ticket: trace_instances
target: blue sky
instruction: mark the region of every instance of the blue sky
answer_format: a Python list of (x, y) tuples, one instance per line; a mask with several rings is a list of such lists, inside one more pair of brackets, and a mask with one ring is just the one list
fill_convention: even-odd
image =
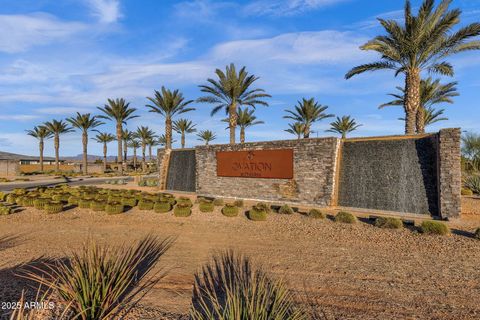
[[(403, 133), (403, 123), (396, 119), (402, 115), (401, 107), (378, 110), (378, 105), (388, 100), (387, 94), (404, 81), (401, 77), (396, 78), (388, 71), (362, 75), (347, 81), (342, 77), (351, 67), (374, 60), (376, 55), (358, 50), (359, 45), (381, 32), (375, 17), (399, 19), (402, 15), (403, 0), (376, 1), (362, 0), (277, 0), (220, 1), (204, 0), (182, 1), (150, 0), (3, 0), (0, 12), (0, 150), (28, 154), (37, 154), (37, 141), (25, 135), (24, 131), (47, 120), (65, 118), (77, 111), (96, 113), (96, 107), (104, 104), (107, 98), (124, 97), (139, 110), (140, 117), (127, 124), (132, 131), (139, 125), (147, 125), (160, 133), (164, 132), (163, 119), (158, 115), (146, 112), (146, 97), (162, 86), (183, 91), (187, 99), (197, 99), (201, 94), (197, 86), (214, 75), (214, 70), (232, 62), (261, 77), (257, 84), (273, 96), (269, 101), (270, 108), (258, 107), (256, 115), (267, 124), (247, 129), (247, 141), (293, 138), (286, 131), (288, 120), (282, 118), (285, 109), (290, 108), (302, 97), (314, 97), (322, 104), (329, 105), (329, 112), (340, 116), (350, 114), (364, 125), (353, 135), (366, 136)], [(428, 128), (431, 132), (443, 127), (461, 127), (465, 130), (476, 130), (480, 112), (478, 104), (480, 97), (480, 53), (474, 52), (451, 58), (457, 72), (452, 80), (459, 81), (460, 97), (455, 99), (456, 104), (444, 106), (450, 120)], [(223, 113), (210, 117), (211, 106), (195, 104), (197, 110), (187, 114), (197, 125), (197, 129), (211, 129), (218, 134), (217, 143), (228, 142)], [(480, 0), (454, 0), (452, 6), (463, 10), (463, 24), (480, 20)], [(70, 133), (61, 138), (61, 155), (75, 155), (81, 153), (79, 133)], [(312, 127), (320, 136), (327, 136), (328, 121), (323, 121)], [(101, 154), (101, 146), (91, 140), (89, 154)], [(187, 138), (188, 147), (197, 144), (196, 137), (192, 135)], [(46, 154), (54, 154), (51, 140), (46, 147)], [(112, 124), (108, 123), (100, 130), (114, 132)], [(115, 154), (112, 143), (109, 154)], [(421, 1), (412, 1), (417, 7)]]

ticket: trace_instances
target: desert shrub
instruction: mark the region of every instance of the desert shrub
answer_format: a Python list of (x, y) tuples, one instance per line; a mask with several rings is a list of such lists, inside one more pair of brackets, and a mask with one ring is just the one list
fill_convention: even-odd
[(79, 202), (80, 198), (76, 196), (73, 196), (73, 195), (68, 198), (68, 202), (66, 202), (70, 205), (74, 205), (77, 206)]
[(122, 202), (122, 197), (119, 195), (111, 195), (107, 198), (107, 202)]
[(238, 216), (239, 212), (239, 208), (236, 205), (227, 203), (221, 210), (223, 215), (229, 217), (231, 217)]
[(357, 222), (357, 218), (352, 214), (348, 212), (342, 211), (338, 213), (337, 214), (335, 217), (335, 222), (345, 223), (350, 224), (356, 223)]
[(38, 283), (42, 287), (50, 288), (62, 303), (66, 305), (70, 312), (75, 315), (74, 319), (122, 319), (121, 313), (128, 309), (142, 298), (144, 293), (149, 291), (153, 287), (162, 279), (162, 274), (152, 277), (145, 278), (163, 254), (168, 250), (172, 243), (170, 238), (160, 240), (156, 237), (148, 236), (135, 244), (112, 247), (103, 247), (96, 244), (91, 241), (85, 244), (80, 252), (72, 252), (69, 258), (58, 260), (40, 267), (45, 271), (40, 274), (37, 270), (23, 272), (25, 277)]
[(244, 206), (244, 200), (240, 199), (238, 199), (234, 201), (234, 205), (240, 208), (243, 208)]
[(135, 207), (137, 205), (137, 201), (135, 197), (123, 197), (121, 203), (125, 206), (131, 207)]
[(162, 202), (156, 202), (154, 205), (154, 211), (158, 213), (163, 213), (168, 212), (172, 210), (172, 206), (169, 202), (165, 201), (160, 201)]
[(3, 192), (0, 192), (0, 201), (5, 201), (5, 200), (7, 196), (8, 195)]
[(471, 196), (473, 195), (473, 191), (467, 188), (462, 188), (461, 191), (461, 195), (466, 196)]
[(111, 202), (105, 205), (105, 211), (109, 214), (119, 214), (124, 212), (124, 205), (119, 202)]
[(38, 198), (34, 200), (34, 205), (35, 209), (42, 210), (46, 209), (45, 208), (45, 205), (51, 200), (47, 198)]
[(106, 203), (104, 201), (94, 200), (90, 202), (90, 209), (97, 212), (100, 211), (104, 211), (106, 206)]
[(262, 202), (260, 202), (256, 204), (256, 207), (262, 209), (267, 213), (271, 213), (272, 212), (271, 205), (268, 203)]
[(177, 200), (177, 204), (186, 205), (190, 206), (191, 208), (193, 205), (193, 204), (190, 198), (186, 197), (179, 197)]
[(63, 203), (60, 201), (56, 201), (53, 200), (49, 201), (45, 204), (44, 209), (47, 213), (52, 214), (58, 213), (62, 211), (63, 209)]
[(294, 295), (286, 286), (284, 281), (273, 279), (263, 268), (253, 265), (249, 259), (244, 256), (236, 254), (230, 250), (213, 257), (213, 261), (203, 267), (195, 276), (190, 314), (190, 319), (194, 320), (215, 319), (223, 320), (232, 319), (264, 319), (307, 320), (307, 314), (296, 301)]
[(294, 212), (292, 208), (288, 205), (284, 205), (280, 207), (278, 213), (281, 214), (293, 214)]
[(23, 188), (16, 188), (12, 190), (13, 194), (18, 195), (25, 195), (27, 192), (27, 190)]
[(11, 207), (6, 206), (2, 205), (0, 207), (0, 215), (8, 215), (12, 213), (12, 211)]
[(16, 204), (16, 201), (19, 196), (13, 193), (11, 193), (7, 195), (6, 200), (6, 201), (8, 204), (12, 204), (12, 205)]
[(448, 226), (444, 223), (437, 221), (430, 220), (428, 221), (423, 221), (421, 224), (420, 228), (422, 233), (427, 234), (442, 235), (446, 235), (450, 233)]
[(89, 209), (93, 200), (94, 199), (88, 198), (83, 198), (78, 201), (78, 207), (84, 209)]
[(202, 212), (213, 212), (215, 207), (213, 203), (213, 201), (203, 200), (205, 201), (200, 202), (199, 206), (199, 210)]
[(220, 198), (215, 198), (213, 202), (214, 206), (223, 206), (224, 204), (224, 200)]
[(476, 194), (480, 194), (480, 176), (470, 176), (465, 180), (464, 185), (465, 187), (469, 189), (474, 193)]
[(154, 202), (150, 200), (143, 199), (138, 202), (138, 208), (141, 210), (153, 210), (154, 204)]
[(326, 216), (323, 212), (317, 209), (312, 209), (308, 211), (307, 216), (311, 218), (318, 219), (324, 219)]
[(250, 220), (257, 221), (265, 221), (267, 218), (267, 212), (263, 206), (255, 205), (248, 211), (248, 217)]
[(475, 232), (474, 233), (474, 237), (479, 240), (480, 240), (480, 228), (477, 228)]
[(178, 217), (187, 217), (191, 215), (191, 206), (187, 204), (177, 203), (177, 204), (174, 209), (174, 215)]
[(399, 229), (403, 228), (403, 223), (400, 219), (392, 217), (377, 217), (375, 221), (375, 226), (382, 228), (393, 229)]
[(23, 197), (22, 201), (22, 205), (26, 207), (34, 207), (34, 202), (36, 198), (37, 197), (33, 196), (28, 195), (28, 196)]

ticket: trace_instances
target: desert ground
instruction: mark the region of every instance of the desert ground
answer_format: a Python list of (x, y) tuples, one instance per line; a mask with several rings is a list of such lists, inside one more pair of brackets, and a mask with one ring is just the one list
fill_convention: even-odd
[(480, 319), (480, 242), (470, 235), (480, 224), (480, 216), (476, 210), (480, 205), (480, 199), (469, 198), (464, 200), (464, 207), (469, 208), (461, 220), (448, 222), (453, 232), (450, 236), (429, 236), (421, 234), (413, 227), (402, 230), (382, 230), (363, 220), (354, 225), (338, 224), (329, 219), (319, 220), (309, 218), (300, 214), (288, 215), (271, 214), (266, 222), (250, 222), (243, 214), (233, 218), (223, 217), (218, 206), (213, 213), (200, 213), (195, 205), (192, 216), (185, 218), (174, 217), (171, 213), (163, 214), (133, 209), (121, 215), (109, 215), (82, 209), (70, 209), (59, 214), (49, 215), (31, 208), (6, 216), (0, 216), (0, 301), (16, 301), (20, 296), (22, 288), (30, 284), (16, 275), (20, 264), (67, 256), (71, 251), (80, 249), (85, 241), (90, 238), (99, 243), (113, 245), (131, 242), (152, 233), (160, 237), (176, 237), (174, 244), (160, 260), (154, 271), (164, 270), (167, 274), (129, 315), (129, 319), (183, 319), (188, 312), (194, 273), (218, 250), (235, 249), (251, 257), (256, 263), (264, 265), (274, 276), (284, 278), (293, 290), (316, 300), (329, 319)]

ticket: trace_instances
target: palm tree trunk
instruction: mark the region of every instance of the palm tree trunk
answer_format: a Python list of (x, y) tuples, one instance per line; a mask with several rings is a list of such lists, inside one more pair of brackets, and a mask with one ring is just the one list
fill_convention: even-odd
[(209, 145), (209, 141), (207, 140), (205, 140), (205, 145), (208, 146)]
[(88, 158), (87, 160), (88, 154), (87, 150), (88, 146), (88, 135), (86, 131), (82, 134), (83, 155), (83, 174), (86, 175), (88, 174), (88, 167), (87, 169), (88, 163)]
[(238, 117), (236, 108), (236, 104), (234, 101), (229, 107), (229, 120), (230, 140), (230, 144), (235, 144), (235, 138), (237, 122)]
[(406, 114), (405, 133), (407, 135), (414, 135), (416, 131), (416, 122), (417, 112), (420, 106), (420, 74), (419, 70), (415, 69), (407, 72), (405, 80), (405, 106), (404, 106)]
[(118, 170), (119, 168), (120, 173), (123, 173), (123, 163), (122, 158), (123, 160), (122, 143), (122, 122), (117, 122), (116, 129), (117, 138), (118, 144), (117, 163), (119, 166)]
[(59, 143), (60, 145), (59, 139), (59, 135), (60, 134), (56, 133), (54, 139), (55, 157), (55, 171), (58, 172), (60, 171), (59, 164)]
[(245, 142), (245, 127), (241, 126), (240, 131), (240, 140), (241, 144), (244, 144)]
[(134, 146), (133, 151), (133, 157), (134, 169), (136, 172), (137, 166), (137, 154), (136, 150), (137, 150)]
[(166, 132), (165, 131), (166, 141), (166, 149), (171, 149), (172, 147), (172, 121), (170, 116), (166, 116), (165, 124), (165, 128)]
[(341, 137), (342, 135), (342, 139), (346, 139), (346, 132), (342, 132)]
[(123, 158), (125, 162), (127, 162), (127, 158), (128, 148), (127, 144), (128, 142), (129, 141), (125, 140), (123, 142), (123, 152), (124, 156)]
[(417, 111), (416, 118), (416, 128), (417, 134), (421, 134), (425, 133), (425, 110), (423, 107), (419, 107)]
[(39, 156), (40, 164), (40, 171), (43, 172), (44, 170), (43, 156), (44, 150), (44, 141), (42, 137), (39, 142), (39, 148), (40, 158)]
[(142, 171), (145, 172), (146, 172), (146, 144), (142, 143)]
[(103, 153), (104, 157), (103, 162), (103, 169), (105, 173), (107, 169), (107, 144), (108, 143), (104, 142), (103, 149)]
[(304, 139), (306, 139), (310, 137), (310, 125), (305, 125), (304, 134)]
[(152, 145), (149, 145), (148, 149), (149, 147), (149, 161), (152, 162)]
[(185, 148), (185, 132), (182, 132), (181, 137), (181, 145), (182, 149)]

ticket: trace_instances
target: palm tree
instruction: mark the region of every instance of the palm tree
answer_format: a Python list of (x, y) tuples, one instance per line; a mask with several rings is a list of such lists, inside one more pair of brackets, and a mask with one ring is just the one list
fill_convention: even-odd
[(208, 143), (216, 139), (216, 134), (210, 130), (201, 130), (197, 135), (199, 138), (196, 140), (203, 141), (204, 141), (207, 146), (210, 144)]
[(188, 108), (186, 107), (194, 101), (192, 100), (185, 100), (182, 93), (178, 90), (171, 91), (163, 87), (162, 87), (160, 92), (155, 90), (155, 95), (153, 98), (147, 97), (152, 103), (152, 105), (146, 105), (150, 110), (148, 111), (158, 113), (164, 117), (165, 117), (165, 126), (166, 148), (171, 150), (172, 144), (172, 118), (176, 115), (185, 113), (196, 109), (192, 108)]
[(52, 137), (52, 133), (44, 126), (40, 125), (41, 126), (35, 126), (32, 130), (28, 130), (26, 131), (28, 135), (33, 137), (39, 140), (39, 153), (40, 167), (40, 171), (43, 172), (44, 170), (43, 158), (44, 146), (44, 140)]
[(338, 117), (337, 117), (335, 121), (330, 123), (331, 127), (331, 128), (325, 131), (330, 132), (337, 133), (341, 134), (342, 139), (345, 139), (347, 134), (355, 130), (359, 127), (363, 125), (357, 124), (355, 120), (349, 116), (343, 116), (342, 118)]
[(292, 124), (289, 124), (289, 129), (283, 130), (294, 135), (296, 135), (298, 140), (300, 140), (305, 131), (305, 125), (301, 122), (296, 122)]
[(444, 59), (448, 57), (463, 51), (480, 49), (480, 41), (466, 41), (480, 34), (480, 23), (473, 23), (452, 33), (453, 28), (459, 24), (461, 11), (457, 9), (449, 11), (450, 0), (442, 0), (435, 9), (434, 0), (424, 0), (418, 11), (418, 16), (412, 15), (410, 1), (406, 0), (403, 25), (395, 20), (378, 19), (380, 23), (386, 31), (387, 35), (378, 36), (368, 42), (361, 47), (362, 50), (372, 50), (378, 52), (381, 56), (379, 61), (358, 66), (349, 71), (345, 77), (348, 79), (354, 76), (365, 72), (386, 69), (394, 70), (396, 75), (401, 73), (405, 75), (405, 96), (404, 107), (406, 115), (405, 134), (415, 134), (415, 127), (421, 128), (423, 121), (423, 112), (417, 113), (421, 105), (420, 100), (421, 73), (425, 71), (450, 76), (454, 74), (453, 66)]
[(135, 133), (135, 137), (139, 139), (141, 144), (142, 150), (142, 171), (146, 173), (146, 148), (149, 140), (152, 139), (155, 135), (153, 131), (149, 128), (146, 126), (142, 126), (138, 127)]
[[(139, 116), (133, 115), (136, 109), (130, 107), (130, 103), (128, 103), (122, 98), (118, 99), (109, 99), (106, 101), (109, 102), (103, 106), (105, 107), (99, 107), (97, 108), (105, 114), (98, 117), (108, 119), (116, 122), (116, 138), (118, 142), (118, 151), (117, 162), (121, 164), (123, 158), (122, 153), (122, 142), (123, 124), (126, 124), (127, 121)], [(120, 166), (120, 171), (123, 172), (123, 166)]]
[[(420, 134), (425, 132), (425, 128), (427, 125), (427, 119), (424, 117), (429, 116), (427, 109), (431, 109), (430, 113), (435, 112), (432, 107), (437, 104), (444, 103), (454, 104), (452, 98), (459, 95), (456, 88), (457, 82), (452, 82), (445, 84), (441, 84), (439, 79), (433, 81), (431, 77), (421, 81), (420, 86), (420, 104), (417, 113), (416, 132)], [(397, 87), (398, 93), (388, 94), (395, 99), (382, 105), (378, 108), (382, 108), (388, 106), (403, 106), (405, 103), (405, 89), (401, 87)], [(424, 113), (419, 116), (418, 113)], [(405, 120), (405, 117), (400, 119)], [(444, 117), (442, 120), (446, 120)]]
[(243, 66), (238, 73), (233, 63), (226, 67), (226, 72), (216, 68), (215, 72), (219, 80), (207, 79), (208, 85), (200, 85), (201, 91), (207, 94), (207, 95), (196, 100), (199, 102), (213, 104), (215, 105), (211, 112), (212, 116), (222, 109), (224, 109), (229, 118), (230, 140), (230, 144), (235, 144), (235, 132), (238, 118), (237, 111), (237, 107), (243, 105), (250, 106), (254, 108), (258, 105), (268, 106), (268, 104), (261, 99), (272, 97), (262, 89), (251, 89), (252, 84), (260, 78), (248, 74)]
[(149, 161), (151, 162), (153, 159), (152, 151), (152, 147), (159, 145), (159, 142), (157, 140), (155, 135), (153, 136), (147, 140), (148, 149), (149, 153)]
[(245, 128), (260, 124), (264, 124), (264, 122), (263, 121), (259, 121), (255, 120), (258, 118), (254, 115), (254, 110), (250, 110), (247, 108), (243, 110), (240, 107), (238, 110), (237, 119), (237, 123), (240, 128), (240, 141), (242, 144), (245, 143)]
[(128, 146), (133, 149), (133, 165), (136, 172), (137, 166), (137, 147), (138, 149), (141, 145), (139, 141), (137, 139), (133, 138), (129, 141)]
[(105, 123), (97, 120), (97, 116), (91, 116), (90, 113), (82, 114), (81, 115), (78, 111), (75, 117), (67, 118), (66, 121), (70, 123), (73, 127), (81, 130), (82, 132), (83, 159), (83, 173), (84, 175), (88, 174), (88, 150), (87, 152), (88, 144), (88, 131), (93, 129)]
[(107, 144), (115, 140), (116, 139), (114, 135), (109, 133), (98, 133), (95, 137), (94, 139), (99, 143), (102, 143), (103, 145), (103, 167), (104, 173), (107, 169)]
[(328, 108), (328, 106), (324, 106), (316, 102), (314, 98), (308, 99), (302, 98), (302, 101), (298, 101), (294, 111), (288, 110), (284, 110), (289, 114), (283, 118), (291, 119), (304, 125), (304, 133), (303, 131), (304, 138), (309, 138), (311, 130), (311, 125), (316, 122), (334, 116), (331, 114), (326, 114), (325, 112)]
[[(427, 109), (422, 109), (423, 113), (424, 113), (423, 117), (424, 121), (424, 128), (428, 127), (428, 126), (438, 122), (441, 121), (445, 121), (449, 119), (447, 118), (442, 116), (445, 110), (443, 109), (437, 110), (432, 107), (428, 107)], [(398, 118), (398, 120), (404, 121), (406, 120), (403, 116), (402, 118)], [(424, 131), (422, 132), (417, 132), (420, 133), (424, 133)]]
[(74, 130), (70, 127), (69, 127), (67, 123), (62, 120), (58, 121), (59, 120), (51, 120), (53, 121), (45, 122), (44, 125), (47, 129), (54, 137), (55, 159), (55, 171), (58, 172), (60, 171), (59, 164), (59, 155), (60, 139), (60, 135), (66, 133), (71, 132)]
[(122, 132), (123, 150), (123, 161), (126, 162), (127, 162), (128, 154), (128, 144), (130, 141), (134, 136), (134, 132), (127, 130), (129, 129), (124, 129)]
[(179, 119), (173, 123), (173, 127), (174, 131), (180, 134), (181, 134), (181, 148), (185, 148), (185, 134), (188, 133), (193, 133), (197, 131), (194, 124), (190, 121), (186, 119)]

